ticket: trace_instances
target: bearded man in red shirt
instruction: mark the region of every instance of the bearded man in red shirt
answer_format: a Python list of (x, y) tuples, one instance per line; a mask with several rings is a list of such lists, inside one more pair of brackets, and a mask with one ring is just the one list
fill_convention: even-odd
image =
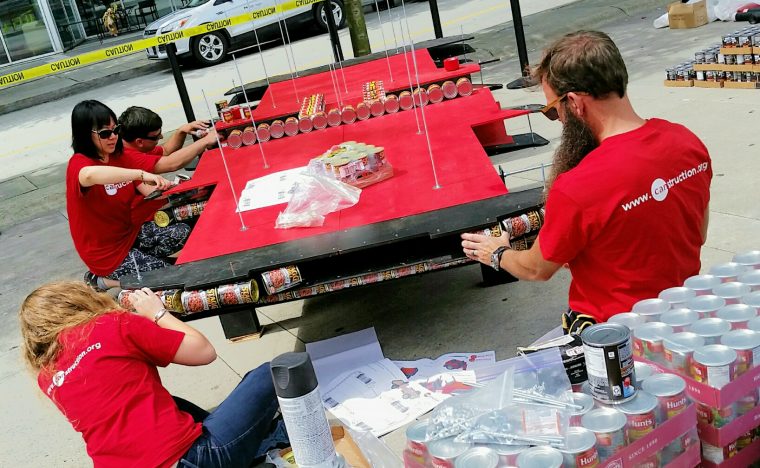
[(545, 222), (532, 248), (525, 251), (511, 250), (508, 237), (493, 238), (472, 234), (463, 234), (462, 246), (466, 256), (525, 280), (547, 281), (566, 263), (572, 274), (568, 310), (563, 318), (563, 327), (566, 333), (577, 333), (590, 324), (605, 321), (614, 314), (630, 311), (635, 302), (658, 295), (661, 290), (683, 284), (684, 279), (700, 271), (700, 251), (706, 237), (712, 168), (708, 151), (699, 139), (685, 127), (656, 118), (644, 119), (635, 112), (626, 92), (628, 77), (624, 61), (614, 42), (603, 32), (581, 31), (564, 36), (549, 47), (534, 72), (535, 81), (541, 83), (548, 104), (543, 110), (546, 117), (563, 123), (561, 142), (554, 156), (552, 173), (548, 179)]

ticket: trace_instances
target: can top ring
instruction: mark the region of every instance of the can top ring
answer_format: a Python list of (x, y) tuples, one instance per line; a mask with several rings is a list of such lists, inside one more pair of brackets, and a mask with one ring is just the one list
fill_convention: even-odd
[(737, 357), (737, 354), (735, 350), (721, 344), (717, 344), (713, 345), (709, 345), (696, 349), (693, 355), (693, 360), (707, 366), (720, 366), (729, 365), (735, 361)]
[(674, 287), (663, 290), (658, 296), (659, 298), (664, 300), (672, 304), (677, 303), (685, 302), (692, 298), (696, 296), (696, 292), (693, 290), (686, 287)]
[(616, 323), (601, 323), (590, 326), (581, 332), (581, 338), (584, 344), (589, 346), (600, 347), (621, 344), (630, 338), (630, 329), (623, 325)]
[(607, 323), (618, 323), (623, 325), (627, 327), (632, 330), (637, 327), (645, 323), (644, 318), (640, 315), (636, 313), (630, 312), (625, 312), (623, 313), (619, 313), (614, 315), (608, 319)]
[(433, 441), (428, 444), (428, 451), (431, 456), (439, 458), (456, 458), (471, 447), (470, 443), (456, 442), (452, 436), (451, 438), (437, 440)]
[(535, 446), (524, 451), (519, 454), (517, 460), (517, 465), (523, 468), (560, 468), (563, 464), (564, 460), (561, 452), (551, 447), (545, 446)]
[(616, 406), (618, 410), (626, 414), (641, 414), (655, 410), (659, 403), (658, 399), (653, 395), (644, 391), (638, 391), (633, 398)]
[(597, 433), (608, 432), (612, 432), (623, 429), (625, 427), (627, 420), (625, 415), (616, 409), (608, 408), (597, 408), (584, 415), (581, 420), (583, 427)]
[(735, 350), (745, 350), (754, 349), (760, 346), (760, 333), (747, 329), (741, 329), (737, 330), (734, 330), (726, 334), (721, 337), (721, 344), (729, 347)]
[(760, 269), (754, 269), (741, 274), (738, 278), (738, 281), (742, 283), (746, 284), (750, 286), (760, 286)]
[(732, 261), (739, 264), (744, 265), (749, 265), (753, 266), (756, 265), (760, 265), (760, 250), (750, 250), (752, 251), (742, 252), (737, 254), (733, 257)]
[(685, 391), (686, 385), (685, 380), (677, 375), (660, 373), (653, 375), (644, 381), (642, 385), (642, 390), (659, 397), (660, 396), (673, 396)]
[(760, 308), (760, 291), (756, 291), (749, 294), (744, 295), (741, 299), (743, 303), (751, 306), (756, 308)]
[(731, 326), (729, 322), (719, 318), (705, 318), (700, 320), (699, 320), (692, 325), (692, 332), (704, 337), (712, 337), (719, 336), (731, 330)]
[(673, 309), (662, 314), (660, 320), (667, 325), (673, 327), (677, 327), (690, 325), (698, 320), (699, 320), (699, 314), (691, 309), (685, 308), (679, 308), (677, 309)]
[(492, 448), (482, 447), (475, 447), (468, 450), (458, 457), (455, 462), (455, 468), (489, 468), (498, 466), (499, 460), (499, 456)]
[(751, 306), (744, 304), (730, 304), (719, 309), (716, 314), (718, 318), (731, 322), (738, 322), (747, 321), (757, 316), (756, 310)]
[(721, 283), (721, 279), (713, 275), (696, 275), (686, 279), (683, 286), (692, 289), (696, 291), (705, 290), (711, 290), (715, 287)]
[(751, 289), (749, 285), (736, 281), (723, 283), (715, 287), (713, 291), (715, 295), (725, 298), (738, 298), (751, 292)]
[(686, 307), (692, 310), (703, 313), (716, 311), (720, 308), (726, 305), (725, 299), (712, 294), (710, 295), (704, 295), (695, 297), (687, 302)]
[(643, 299), (634, 304), (632, 311), (633, 312), (643, 316), (658, 315), (670, 309), (670, 304), (662, 299), (659, 298)]
[(634, 334), (639, 339), (646, 341), (655, 341), (660, 340), (665, 336), (671, 335), (673, 331), (672, 327), (662, 322), (650, 322), (636, 328)]
[(692, 352), (697, 348), (704, 346), (705, 340), (704, 338), (692, 332), (681, 332), (679, 333), (675, 333), (666, 337), (663, 341), (664, 347), (672, 351), (687, 352)]
[(572, 454), (581, 453), (594, 447), (596, 443), (596, 437), (593, 432), (583, 427), (569, 427), (565, 433), (565, 447), (558, 449), (560, 452)]

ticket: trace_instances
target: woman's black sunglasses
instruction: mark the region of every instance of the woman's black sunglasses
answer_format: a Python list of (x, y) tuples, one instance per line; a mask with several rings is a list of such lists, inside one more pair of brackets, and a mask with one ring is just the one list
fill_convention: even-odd
[(112, 129), (91, 130), (93, 131), (91, 132), (97, 134), (100, 139), (109, 139), (114, 134), (119, 134), (121, 129), (121, 125), (117, 125)]

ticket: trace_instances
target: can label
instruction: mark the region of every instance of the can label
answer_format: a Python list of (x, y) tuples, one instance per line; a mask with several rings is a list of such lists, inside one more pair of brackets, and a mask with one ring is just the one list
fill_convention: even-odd
[(424, 463), (425, 458), (428, 452), (426, 444), (422, 442), (417, 441), (407, 440), (407, 448), (412, 455), (420, 461)]
[(737, 358), (735, 369), (735, 373), (736, 377), (745, 373), (757, 363), (760, 363), (760, 347), (756, 347), (752, 349), (742, 350), (736, 350)]
[(753, 410), (757, 403), (757, 396), (754, 391), (736, 401), (736, 411), (738, 416), (744, 415)]
[(431, 459), (431, 463), (434, 468), (454, 468), (454, 461), (452, 460), (447, 459), (443, 458), (433, 457)]
[(232, 284), (219, 286), (217, 289), (219, 300), (223, 305), (235, 305), (255, 302), (258, 298), (254, 299), (252, 291), (251, 283), (240, 283), (236, 284)]
[(739, 451), (745, 448), (751, 444), (753, 440), (753, 435), (751, 431), (747, 433), (738, 438), (736, 442), (736, 447), (737, 451)]
[(124, 309), (129, 310), (134, 310), (130, 299), (131, 294), (135, 291), (131, 290), (121, 290), (118, 295), (118, 302), (120, 306)]
[(625, 444), (625, 434), (623, 429), (612, 432), (597, 432), (595, 433), (597, 440), (597, 447), (598, 456), (605, 460), (621, 450)]
[(216, 309), (220, 307), (217, 297), (215, 288), (209, 290), (187, 291), (181, 293), (181, 301), (185, 312), (190, 313), (196, 313), (212, 309)]
[(596, 468), (599, 464), (599, 455), (595, 446), (585, 451), (575, 455), (575, 466), (578, 468)]
[(686, 409), (688, 401), (686, 395), (682, 392), (677, 395), (658, 397), (659, 403), (659, 414), (658, 421), (662, 423), (667, 420), (671, 419), (681, 413)]
[(600, 347), (595, 347), (583, 344), (590, 389), (593, 397), (602, 402), (617, 402), (624, 401), (634, 396), (636, 389), (632, 344), (630, 338), (621, 343)]
[(691, 352), (687, 353), (683, 353), (664, 348), (664, 355), (667, 366), (671, 369), (685, 375), (689, 375), (691, 366)]
[(695, 361), (692, 366), (693, 377), (697, 381), (715, 388), (721, 388), (727, 384), (733, 379), (734, 373), (734, 365), (732, 364), (719, 366), (707, 366), (701, 363)]
[(698, 403), (696, 408), (698, 421), (703, 424), (710, 425), (716, 428), (720, 428), (735, 420), (736, 416), (735, 408), (733, 404), (722, 408), (713, 408), (705, 404)]
[(654, 410), (644, 413), (627, 415), (627, 419), (628, 437), (630, 442), (633, 442), (642, 438), (653, 431), (655, 428), (656, 419)]
[(267, 293), (271, 295), (283, 291), (299, 284), (302, 280), (298, 267), (294, 265), (289, 266), (263, 273), (262, 276), (264, 287)]
[(633, 352), (634, 356), (639, 357), (644, 357), (644, 347), (643, 343), (640, 338), (634, 337), (633, 338)]

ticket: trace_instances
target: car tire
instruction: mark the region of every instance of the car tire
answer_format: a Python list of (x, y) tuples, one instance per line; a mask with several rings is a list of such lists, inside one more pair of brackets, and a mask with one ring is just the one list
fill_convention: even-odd
[(222, 32), (214, 31), (194, 38), (191, 44), (193, 58), (202, 66), (209, 66), (217, 64), (221, 62), (226, 58), (228, 47), (228, 42), (226, 36)]
[[(337, 30), (346, 26), (346, 17), (344, 3), (340, 0), (331, 0), (330, 2), (333, 8), (333, 13), (337, 20)], [(316, 24), (320, 31), (324, 32), (328, 32), (328, 26), (327, 24), (325, 7), (324, 3), (319, 3), (314, 9), (314, 19)]]

